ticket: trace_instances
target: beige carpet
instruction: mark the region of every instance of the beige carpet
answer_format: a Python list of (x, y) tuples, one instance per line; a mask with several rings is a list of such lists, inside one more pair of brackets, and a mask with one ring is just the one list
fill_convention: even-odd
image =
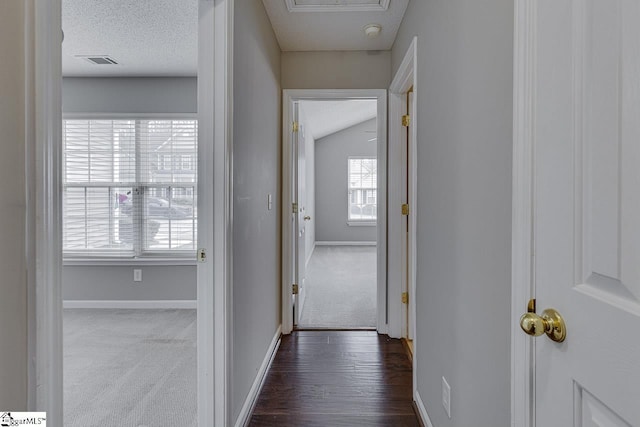
[(71, 427), (145, 427), (196, 426), (197, 397), (196, 378), (196, 310), (146, 310), (66, 309), (64, 313), (64, 427)]
[(353, 328), (376, 327), (376, 246), (316, 246), (307, 268), (305, 284), (306, 288), (306, 298), (298, 328)]

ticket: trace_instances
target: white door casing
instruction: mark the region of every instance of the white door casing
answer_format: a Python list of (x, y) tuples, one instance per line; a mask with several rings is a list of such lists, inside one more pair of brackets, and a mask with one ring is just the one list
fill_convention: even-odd
[[(516, 337), (519, 327), (514, 329), (514, 425), (549, 426), (633, 426), (640, 425), (640, 284), (640, 35), (640, 2), (633, 0), (598, 1), (594, 0), (525, 1), (516, 4), (516, 83), (514, 173), (514, 228), (514, 248), (514, 319), (526, 310), (526, 293), (537, 298), (538, 312), (551, 306), (563, 314), (567, 327), (567, 339), (562, 343), (553, 342), (544, 335), (535, 339)], [(528, 206), (530, 210), (530, 275), (523, 274), (527, 218)], [(527, 346), (531, 347), (533, 360), (527, 359)]]

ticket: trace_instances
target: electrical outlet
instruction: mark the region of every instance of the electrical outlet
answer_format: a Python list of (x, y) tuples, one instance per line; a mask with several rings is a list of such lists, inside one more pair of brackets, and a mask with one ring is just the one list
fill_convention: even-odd
[(142, 270), (140, 269), (134, 269), (133, 272), (133, 278), (134, 282), (141, 282), (142, 280)]
[(446, 377), (442, 377), (442, 404), (450, 420), (451, 418), (451, 413), (450, 409), (451, 405), (451, 389), (448, 383), (445, 378)]

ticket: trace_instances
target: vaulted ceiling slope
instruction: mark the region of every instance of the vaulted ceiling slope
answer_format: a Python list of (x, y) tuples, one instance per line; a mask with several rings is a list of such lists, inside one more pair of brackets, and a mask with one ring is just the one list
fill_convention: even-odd
[[(305, 117), (308, 127), (314, 139), (317, 140), (355, 125), (372, 119), (377, 116), (377, 100), (306, 100), (300, 102), (300, 107)], [(375, 134), (370, 137), (375, 139)]]
[[(344, 50), (390, 50), (393, 44), (408, 4), (408, 0), (263, 0), (266, 9), (282, 51), (321, 51)], [(363, 29), (369, 24), (379, 24), (383, 27), (380, 36), (373, 38), (368, 38)]]
[[(62, 0), (62, 23), (65, 37), (62, 46), (63, 76), (196, 76), (197, 69), (198, 0)], [(87, 56), (98, 57), (107, 56), (113, 59), (117, 64), (96, 65), (87, 60)]]

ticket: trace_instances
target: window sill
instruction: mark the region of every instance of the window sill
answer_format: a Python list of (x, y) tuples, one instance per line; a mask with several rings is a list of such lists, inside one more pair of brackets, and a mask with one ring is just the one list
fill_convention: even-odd
[(377, 222), (373, 221), (348, 221), (347, 224), (348, 226), (363, 227), (373, 227), (377, 226)]
[(72, 257), (63, 259), (63, 266), (194, 266), (198, 264), (195, 258), (156, 258), (152, 257), (140, 258), (89, 258)]

